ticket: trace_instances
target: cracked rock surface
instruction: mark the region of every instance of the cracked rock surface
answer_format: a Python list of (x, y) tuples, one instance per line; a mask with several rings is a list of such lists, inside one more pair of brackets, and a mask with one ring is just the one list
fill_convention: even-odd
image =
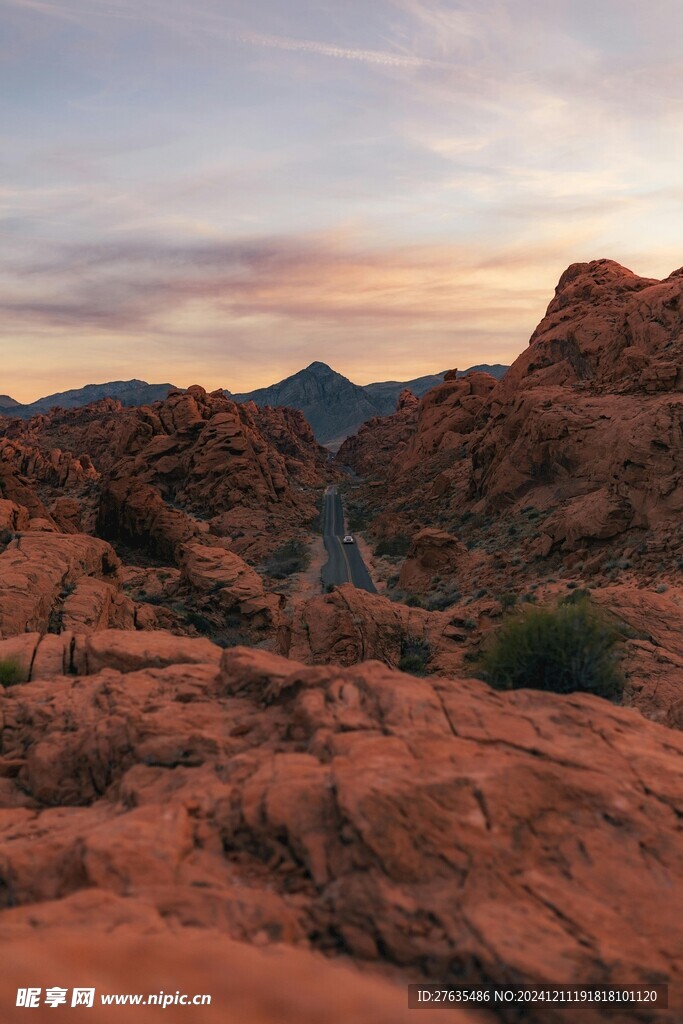
[[(590, 696), (561, 697), (530, 691), (502, 694), (465, 679), (416, 679), (372, 661), (354, 667), (306, 666), (250, 647), (227, 650), (218, 663), (212, 650), (197, 647), (197, 660), (163, 664), (152, 651), (127, 665), (101, 645), (95, 674), (37, 680), (0, 692), (0, 932), (12, 962), (20, 963), (22, 943), (37, 938), (55, 957), (65, 931), (71, 944), (86, 932), (97, 949), (133, 941), (132, 931), (152, 936), (177, 954), (177, 937), (208, 929), (221, 949), (236, 941), (297, 947), (297, 964), (322, 954), (353, 961), (390, 981), (494, 983), (653, 983), (681, 978), (683, 927), (676, 895), (683, 870), (680, 824), (683, 790), (683, 737), (638, 715)], [(527, 1021), (566, 1020), (546, 1009), (530, 1008)], [(120, 645), (141, 635), (117, 631)], [(598, 1011), (585, 1011), (585, 1021), (600, 1019)]]

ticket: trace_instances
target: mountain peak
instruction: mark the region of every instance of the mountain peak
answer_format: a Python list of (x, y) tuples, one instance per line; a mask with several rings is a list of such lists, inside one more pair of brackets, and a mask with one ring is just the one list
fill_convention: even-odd
[(307, 371), (319, 376), (324, 375), (337, 375), (335, 370), (325, 363), (320, 361), (314, 361), (305, 368), (306, 373)]

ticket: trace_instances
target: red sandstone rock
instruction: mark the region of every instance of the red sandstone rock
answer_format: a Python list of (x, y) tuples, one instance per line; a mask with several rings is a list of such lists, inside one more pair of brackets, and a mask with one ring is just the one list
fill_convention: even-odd
[[(135, 1010), (101, 1005), (100, 995), (116, 993), (168, 994), (172, 1000), (178, 990), (184, 996), (211, 995), (211, 1004), (198, 1007), (148, 1007), (136, 1013), (147, 1022), (200, 1018), (203, 1024), (337, 1024), (411, 1024), (415, 1011), (408, 1010), (405, 985), (369, 976), (350, 965), (333, 964), (319, 954), (280, 946), (263, 950), (233, 941), (213, 930), (187, 928), (180, 936), (163, 931), (164, 922), (141, 904), (137, 912), (118, 912), (115, 903), (108, 907), (99, 896), (103, 909), (109, 913), (112, 925), (109, 931), (71, 925), (69, 901), (61, 901), (64, 919), (52, 930), (15, 932), (3, 960), (0, 995), (5, 1010), (3, 1020), (9, 1024), (25, 1022), (26, 1008), (15, 1007), (17, 990), (40, 964), (40, 973), (57, 979), (70, 991), (87, 983), (97, 988), (97, 1003), (86, 1013), (91, 1024), (114, 1024)], [(439, 1019), (445, 1024), (486, 1024), (494, 1018), (472, 1014), (464, 1009), (441, 1009)], [(55, 1021), (51, 1007), (44, 1006), (31, 1010), (31, 1019), (45, 1023)]]
[[(539, 599), (544, 579), (566, 581), (573, 587), (617, 582), (623, 572), (636, 587), (679, 586), (683, 583), (683, 378), (683, 325), (681, 310), (683, 279), (680, 272), (661, 282), (640, 278), (609, 260), (570, 266), (529, 346), (499, 383), (479, 373), (460, 380), (449, 379), (425, 395), (412, 414), (371, 421), (341, 449), (339, 457), (371, 484), (358, 490), (377, 537), (404, 535), (414, 542), (424, 528), (451, 532), (466, 544), (471, 557), (456, 559), (437, 574), (462, 597), (461, 612), (482, 597), (498, 602)], [(630, 643), (629, 682), (647, 697), (636, 702), (658, 716), (668, 712), (652, 695), (659, 689), (668, 708), (683, 697), (683, 682), (672, 646), (650, 649)], [(400, 588), (429, 593), (428, 574), (415, 547), (400, 572)]]
[(438, 575), (452, 577), (462, 571), (463, 564), (473, 561), (465, 545), (453, 534), (431, 528), (426, 528), (415, 535), (400, 572), (399, 583), (402, 590), (411, 593), (426, 593), (434, 589), (434, 577)]
[(379, 595), (369, 594), (350, 585), (342, 585), (331, 593), (310, 599), (296, 608), (289, 623), (280, 630), (280, 650), (289, 657), (310, 664), (338, 664), (350, 666), (373, 658), (396, 668), (407, 650), (417, 643), (424, 652), (426, 670), (440, 675), (462, 671), (468, 636), (466, 620), (476, 614), (476, 609), (468, 609), (466, 617), (461, 611), (429, 612), (422, 608), (393, 602)]
[(12, 532), (26, 529), (29, 521), (29, 515), (27, 509), (9, 500), (0, 500), (0, 531), (5, 531)]
[[(193, 954), (197, 925), (223, 956), (229, 937), (260, 943), (310, 944), (331, 953), (349, 953), (375, 970), (390, 966), (396, 979), (478, 983), (653, 983), (680, 980), (683, 932), (673, 891), (683, 865), (676, 833), (683, 782), (683, 738), (631, 711), (588, 696), (562, 697), (530, 691), (502, 694), (463, 679), (416, 679), (372, 662), (353, 667), (306, 667), (251, 648), (223, 652), (221, 664), (178, 665), (31, 682), (0, 693), (0, 873), (5, 906), (0, 912), (0, 937), (8, 938), (4, 977), (15, 986), (29, 940), (34, 957), (44, 941), (47, 957), (72, 956), (70, 944), (88, 933), (94, 956), (101, 958), (117, 935), (129, 956), (132, 931), (143, 936), (158, 965), (181, 939), (188, 975), (176, 964), (174, 976), (192, 978), (206, 953)], [(99, 964), (107, 984), (144, 990), (114, 956)], [(526, 1019), (544, 1024), (566, 1021), (566, 1011), (530, 1006)], [(146, 635), (116, 632), (121, 647)], [(602, 1018), (587, 1009), (590, 1024)]]
[(185, 545), (182, 564), (183, 577), (198, 591), (209, 594), (227, 611), (236, 611), (252, 624), (264, 627), (277, 626), (283, 600), (279, 595), (267, 594), (264, 590), (262, 578), (233, 552), (220, 547), (211, 547), (195, 543)]
[(84, 578), (93, 577), (105, 583), (113, 580), (114, 586), (103, 592), (108, 595), (97, 617), (109, 620), (111, 616), (122, 616), (122, 621), (126, 622), (126, 613), (123, 606), (111, 597), (118, 583), (117, 573), (120, 563), (109, 543), (83, 535), (65, 535), (19, 532), (0, 556), (0, 637), (7, 637), (26, 632), (59, 632), (62, 627), (62, 616), (70, 593), (75, 599), (71, 605), (74, 621), (84, 621), (88, 613), (74, 590)]

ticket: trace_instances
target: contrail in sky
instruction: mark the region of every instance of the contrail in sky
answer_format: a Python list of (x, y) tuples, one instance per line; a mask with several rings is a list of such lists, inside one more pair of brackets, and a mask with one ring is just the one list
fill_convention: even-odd
[(256, 46), (291, 51), (302, 51), (335, 58), (396, 67), (418, 67), (437, 63), (428, 59), (415, 56), (396, 54), (384, 51), (345, 48), (314, 41), (246, 32), (232, 35), (236, 41)]
[(313, 40), (258, 33), (233, 29), (224, 23), (222, 18), (212, 15), (203, 18), (200, 10), (186, 12), (184, 17), (178, 18), (170, 8), (164, 8), (160, 11), (142, 3), (127, 9), (125, 4), (117, 6), (106, 6), (94, 4), (84, 7), (52, 2), (48, 0), (4, 0), (10, 5), (43, 14), (86, 21), (92, 17), (135, 19), (141, 21), (148, 20), (163, 24), (167, 28), (188, 31), (200, 31), (246, 45), (295, 52), (309, 53), (321, 56), (389, 67), (419, 68), (425, 66), (445, 66), (440, 62), (421, 57), (379, 50), (348, 48)]

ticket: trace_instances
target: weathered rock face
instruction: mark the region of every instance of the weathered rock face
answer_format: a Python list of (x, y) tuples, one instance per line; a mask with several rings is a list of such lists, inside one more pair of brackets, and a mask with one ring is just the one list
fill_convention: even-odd
[(0, 659), (10, 659), (22, 665), (26, 681), (51, 679), (58, 676), (95, 674), (105, 668), (127, 673), (143, 668), (187, 664), (218, 664), (222, 649), (205, 638), (194, 638), (179, 636), (161, 629), (131, 633), (122, 628), (103, 628), (97, 631), (75, 633), (66, 630), (59, 634), (25, 633), (0, 641)]
[[(377, 537), (406, 536), (413, 545), (404, 564), (394, 569), (394, 586), (406, 594), (429, 595), (436, 575), (461, 595), (461, 608), (482, 596), (507, 601), (536, 600), (538, 587), (556, 580), (571, 588), (622, 584), (633, 591), (683, 586), (683, 275), (679, 272), (662, 282), (640, 278), (609, 260), (571, 266), (560, 281), (554, 298), (527, 348), (500, 382), (474, 372), (461, 380), (450, 374), (409, 413), (371, 422), (345, 445), (338, 456), (367, 480), (358, 497)], [(636, 662), (647, 693), (666, 692), (671, 702), (673, 670), (663, 673), (663, 661), (676, 656), (674, 647), (652, 651), (640, 648)], [(468, 550), (442, 563), (430, 579), (430, 567), (438, 561), (433, 543), (424, 541), (424, 529), (449, 533)], [(662, 710), (646, 699), (639, 704), (659, 716)], [(683, 699), (683, 676), (676, 685)]]
[(125, 600), (118, 592), (121, 583), (118, 578), (119, 560), (109, 543), (84, 535), (59, 535), (52, 533), (19, 532), (0, 555), (0, 637), (8, 637), (27, 632), (57, 632), (79, 626), (83, 631), (117, 624), (130, 627), (133, 623), (132, 602)]
[[(147, 567), (151, 590), (138, 572), (130, 584), (138, 603), (101, 582), (90, 582), (54, 598), (52, 611), (37, 618), (17, 608), (15, 625), (0, 623), (0, 634), (47, 629), (56, 632), (55, 618), (64, 630), (82, 634), (113, 626), (144, 629), (164, 628), (191, 635), (201, 632), (231, 644), (277, 627), (282, 597), (265, 592), (263, 580), (243, 560), (258, 563), (289, 539), (307, 539), (316, 518), (322, 485), (327, 475), (328, 453), (317, 444), (302, 414), (294, 410), (239, 406), (220, 393), (210, 395), (196, 385), (186, 393), (174, 392), (153, 407), (123, 408), (119, 402), (105, 399), (87, 408), (55, 411), (26, 421), (6, 421), (0, 445), (0, 487), (2, 546), (20, 529), (31, 534), (94, 533), (119, 546), (125, 558)], [(158, 587), (162, 570), (173, 585)], [(69, 450), (87, 452), (76, 459)], [(3, 567), (0, 563), (0, 591), (3, 584)]]
[(264, 628), (275, 627), (279, 624), (280, 612), (284, 599), (281, 595), (265, 593), (262, 578), (233, 552), (221, 547), (211, 547), (197, 543), (186, 545), (183, 555), (182, 575), (194, 590), (212, 597), (226, 612), (236, 612), (253, 626)]
[(433, 589), (435, 576), (452, 577), (462, 572), (464, 563), (472, 563), (472, 557), (463, 543), (451, 533), (431, 528), (427, 528), (415, 534), (400, 573), (399, 584), (404, 591), (415, 593), (423, 593)]
[[(31, 480), (39, 468), (43, 480), (51, 469), (53, 482), (69, 488), (84, 474), (97, 498), (101, 493), (98, 530), (105, 536), (146, 547), (166, 559), (185, 541), (211, 529), (217, 536), (234, 536), (236, 548), (260, 555), (272, 546), (273, 538), (303, 528), (317, 514), (315, 489), (322, 487), (328, 453), (317, 444), (302, 414), (292, 409), (258, 409), (254, 404), (236, 405), (219, 392), (209, 395), (197, 385), (186, 393), (172, 392), (166, 400), (151, 407), (125, 408), (109, 398), (82, 409), (58, 410), (22, 423), (16, 420), (6, 427), (5, 455), (0, 449), (0, 464), (11, 461)], [(259, 545), (244, 529), (243, 514), (248, 509), (267, 519), (258, 531)], [(60, 528), (66, 529), (67, 513), (62, 507)], [(79, 460), (67, 452), (86, 452)]]
[(233, 524), (233, 515), (240, 525), (246, 509), (268, 515), (267, 527), (261, 536), (262, 550), (268, 550), (281, 537), (304, 527), (316, 514), (315, 496), (309, 489), (321, 486), (326, 454), (313, 440), (300, 415), (280, 410), (260, 410), (230, 402), (222, 395), (207, 395), (202, 388), (192, 387), (187, 394), (173, 394), (153, 410), (133, 410), (122, 452), (105, 482), (99, 527), (104, 537), (120, 535), (128, 542), (150, 547), (165, 558), (178, 557), (181, 544), (210, 531), (230, 538), (239, 554), (241, 529)]
[[(571, 266), (559, 283), (555, 297), (526, 350), (499, 383), (485, 374), (471, 374), (461, 380), (448, 380), (421, 399), (418, 415), (411, 420), (407, 444), (395, 417), (370, 425), (342, 449), (345, 461), (354, 468), (360, 446), (366, 470), (374, 431), (377, 449), (388, 450), (392, 429), (403, 448), (382, 474), (398, 494), (417, 471), (435, 486), (424, 494), (424, 504), (448, 506), (456, 464), (465, 460), (469, 503), (483, 498), (484, 507), (499, 509), (521, 498), (542, 507), (596, 494), (597, 539), (605, 539), (632, 526), (655, 529), (661, 520), (679, 516), (683, 506), (682, 455), (683, 325), (680, 308), (683, 276), (676, 274), (662, 282), (639, 278), (610, 260)], [(575, 543), (581, 536), (557, 524), (557, 540)], [(591, 514), (585, 505), (580, 506), (585, 530), (590, 530)], [(612, 506), (621, 501), (627, 507), (619, 512)], [(567, 521), (575, 518), (567, 506)]]
[(397, 462), (415, 430), (418, 419), (419, 401), (411, 402), (403, 392), (396, 411), (393, 415), (386, 417), (374, 417), (361, 426), (358, 433), (347, 438), (340, 447), (337, 456), (337, 462), (344, 466), (350, 466), (359, 476), (372, 478), (386, 474), (389, 466)]
[[(491, 396), (489, 426), (475, 453), (473, 476), (477, 492), (491, 504), (513, 500), (540, 486), (550, 490), (545, 500), (565, 501), (602, 491), (596, 525), (597, 537), (627, 530), (631, 526), (656, 529), (661, 520), (679, 516), (683, 507), (683, 322), (680, 305), (683, 292), (683, 277), (677, 274), (662, 282), (639, 278), (610, 260), (571, 266), (560, 280), (555, 297), (529, 345)], [(567, 537), (567, 530), (557, 538), (570, 544), (582, 537)], [(590, 529), (590, 519), (582, 505), (584, 529)], [(622, 508), (617, 515), (610, 506), (621, 501)], [(573, 519), (571, 504), (566, 508), (566, 521)], [(605, 531), (605, 517), (613, 521)]]
[[(352, 956), (405, 980), (507, 984), (674, 982), (681, 977), (682, 922), (673, 893), (683, 866), (676, 830), (683, 790), (683, 738), (637, 714), (592, 697), (560, 697), (527, 691), (504, 695), (463, 679), (416, 679), (371, 662), (352, 668), (310, 667), (245, 647), (223, 652), (220, 670), (208, 649), (200, 663), (143, 668), (140, 660), (107, 661), (106, 644), (95, 675), (32, 681), (0, 692), (0, 936), (6, 938), (12, 981), (28, 940), (55, 956), (86, 932), (93, 950), (104, 953), (109, 932), (126, 948), (132, 931), (153, 936), (155, 954), (186, 935), (187, 977), (196, 977), (196, 926), (222, 932), (215, 951), (228, 950), (227, 938), (258, 943), (284, 942)], [(566, 1019), (566, 1011), (532, 1005), (525, 1020), (545, 1024)], [(122, 651), (130, 634), (116, 633)], [(599, 1014), (587, 1009), (584, 1019), (597, 1022)]]
[(421, 608), (393, 602), (384, 597), (359, 590), (350, 585), (342, 585), (331, 593), (312, 598), (297, 607), (288, 623), (280, 628), (279, 651), (293, 659), (316, 665), (340, 664), (347, 667), (373, 658), (391, 667), (398, 667), (404, 658), (417, 657), (419, 662), (414, 664), (415, 670), (442, 675), (462, 673), (468, 649), (469, 632), (479, 625), (485, 627), (492, 609), (497, 610), (490, 600), (468, 607), (466, 612), (459, 608), (443, 612), (431, 612)]
[[(99, 475), (87, 454), (77, 458), (57, 448), (42, 451), (29, 437), (30, 444), (0, 436), (0, 495), (27, 508), (31, 517), (49, 523), (62, 532), (75, 533), (93, 531), (96, 511)], [(64, 496), (65, 489), (70, 496)]]
[(29, 521), (29, 514), (26, 508), (8, 500), (0, 499), (0, 531), (5, 532), (13, 532), (27, 528)]
[(593, 599), (627, 627), (627, 657), (624, 663), (627, 685), (626, 701), (654, 720), (683, 729), (683, 653), (683, 587), (665, 587), (663, 592), (635, 586), (631, 583), (605, 586), (593, 592)]

